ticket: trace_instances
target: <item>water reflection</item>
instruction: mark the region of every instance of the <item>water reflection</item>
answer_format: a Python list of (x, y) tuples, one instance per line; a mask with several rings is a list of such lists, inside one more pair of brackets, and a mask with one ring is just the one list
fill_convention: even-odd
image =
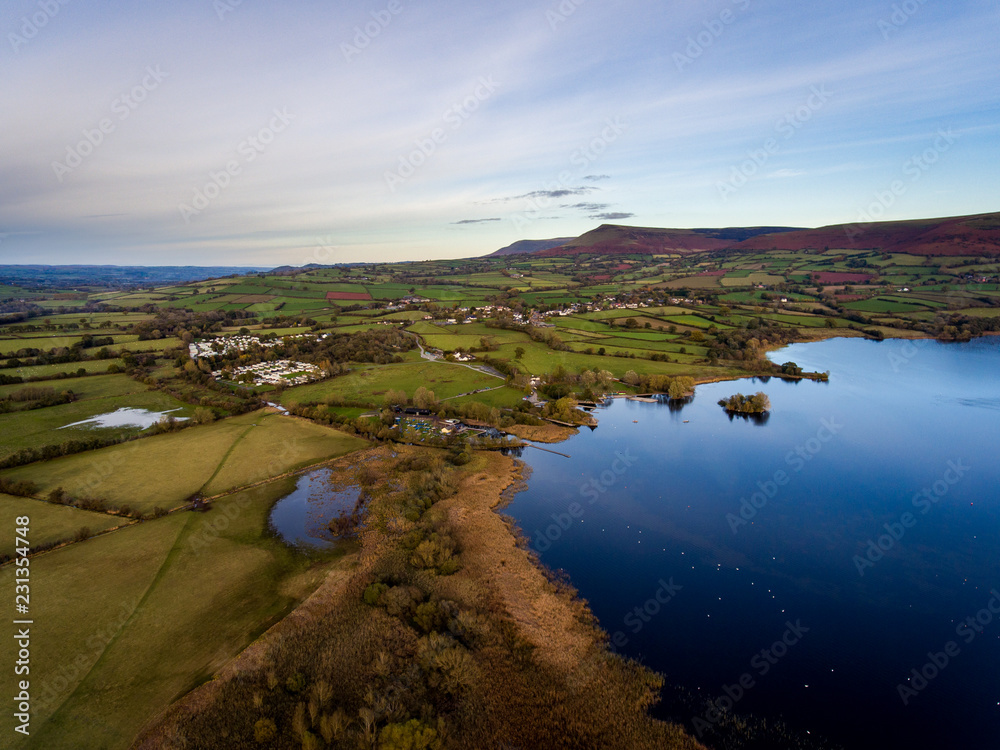
[[(962, 656), (906, 706), (896, 690), (956, 633), (956, 626), (992, 602), (990, 591), (997, 588), (1000, 466), (997, 462), (1000, 339), (951, 346), (843, 339), (792, 347), (775, 355), (814, 371), (831, 371), (829, 383), (774, 377), (759, 388), (771, 398), (773, 412), (736, 419), (716, 405), (735, 391), (733, 382), (699, 386), (696, 401), (647, 403), (618, 399), (598, 414), (601, 430), (581, 432), (554, 448), (565, 455), (529, 450), (522, 459), (535, 473), (507, 508), (548, 567), (566, 570), (620, 650), (667, 674), (667, 680), (714, 700), (746, 673), (753, 657), (781, 636), (789, 620), (812, 628), (804, 642), (742, 697), (735, 713), (777, 718), (857, 750), (904, 747), (914, 750), (995, 746), (1000, 724), (996, 676), (1000, 667), (1000, 620), (962, 647)], [(642, 607), (671, 576), (684, 590), (657, 615)], [(659, 715), (690, 724), (693, 713), (667, 699)], [(925, 515), (913, 503), (926, 488), (941, 497)], [(804, 747), (791, 742), (734, 743), (715, 747)], [(943, 483), (951, 466), (972, 466), (955, 485)]]
[[(88, 426), (100, 428), (131, 427), (137, 427), (141, 429), (146, 429), (154, 425), (164, 417), (180, 410), (180, 408), (158, 412), (137, 408), (122, 407), (113, 412), (98, 415), (89, 419), (76, 422), (62, 426), (57, 429)], [(178, 421), (187, 421), (187, 417), (174, 417)]]
[[(355, 487), (339, 490), (333, 485), (331, 468), (321, 468), (298, 477), (295, 489), (276, 503), (271, 512), (269, 522), (273, 531), (288, 544), (299, 548), (327, 549), (333, 546), (339, 535), (357, 523), (364, 498), (359, 488)], [(337, 534), (332, 530), (331, 526), (338, 528)]]

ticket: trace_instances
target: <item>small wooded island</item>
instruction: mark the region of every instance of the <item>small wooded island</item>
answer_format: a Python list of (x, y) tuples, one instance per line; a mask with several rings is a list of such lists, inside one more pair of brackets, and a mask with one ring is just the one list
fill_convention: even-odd
[(718, 403), (729, 413), (742, 414), (764, 414), (770, 411), (771, 407), (769, 398), (764, 392), (759, 392), (751, 396), (747, 396), (741, 393), (734, 394), (727, 399), (720, 399)]

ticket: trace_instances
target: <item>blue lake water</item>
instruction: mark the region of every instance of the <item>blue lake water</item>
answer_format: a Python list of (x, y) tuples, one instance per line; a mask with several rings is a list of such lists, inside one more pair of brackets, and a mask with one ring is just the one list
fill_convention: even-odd
[(321, 468), (298, 477), (295, 489), (275, 503), (269, 518), (272, 529), (288, 544), (304, 549), (328, 549), (334, 545), (336, 540), (328, 525), (331, 520), (343, 514), (349, 514), (354, 510), (359, 494), (359, 489), (336, 490), (331, 482), (331, 469)]
[[(962, 344), (846, 339), (789, 346), (771, 358), (831, 374), (829, 382), (741, 381), (700, 386), (693, 400), (682, 407), (619, 400), (597, 412), (600, 424), (555, 447), (571, 459), (527, 448), (522, 458), (534, 469), (526, 490), (515, 497), (506, 511), (515, 518), (547, 566), (566, 571), (620, 651), (665, 674), (666, 682), (741, 714), (783, 720), (796, 731), (854, 748), (1000, 748), (1000, 594), (1000, 528), (1000, 338)], [(767, 420), (731, 419), (715, 402), (734, 393), (767, 392), (773, 407)], [(694, 710), (677, 702), (669, 689), (658, 713), (696, 728)]]

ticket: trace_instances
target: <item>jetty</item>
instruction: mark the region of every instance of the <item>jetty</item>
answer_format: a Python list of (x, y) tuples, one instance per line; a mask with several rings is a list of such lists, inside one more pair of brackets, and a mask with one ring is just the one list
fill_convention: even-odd
[(536, 445), (530, 442), (526, 442), (525, 444), (527, 448), (528, 447), (534, 448), (538, 450), (547, 452), (551, 453), (567, 458), (571, 458), (570, 455)]

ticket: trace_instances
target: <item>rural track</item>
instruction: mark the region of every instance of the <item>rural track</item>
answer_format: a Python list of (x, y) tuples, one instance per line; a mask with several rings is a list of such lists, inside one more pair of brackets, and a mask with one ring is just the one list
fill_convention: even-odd
[[(476, 366), (463, 363), (450, 362), (434, 355), (426, 351), (419, 335), (408, 331), (404, 331), (405, 334), (413, 336), (416, 341), (421, 353), (421, 358), (430, 361), (449, 365), (460, 366), (500, 379), (506, 380), (505, 376), (492, 368), (484, 365)], [(470, 394), (461, 394), (465, 396)]]

